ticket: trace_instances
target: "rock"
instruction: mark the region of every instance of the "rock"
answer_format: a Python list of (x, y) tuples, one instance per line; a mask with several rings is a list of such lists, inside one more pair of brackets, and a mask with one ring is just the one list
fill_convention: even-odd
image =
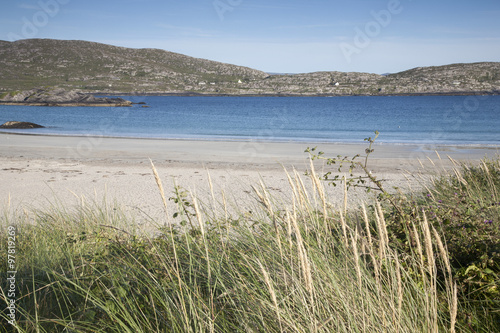
[(44, 126), (29, 122), (9, 121), (5, 123), (1, 125), (0, 124), (0, 128), (9, 129), (26, 129), (41, 128), (45, 128)]
[(130, 106), (132, 102), (119, 98), (96, 97), (89, 94), (85, 94), (75, 90), (68, 91), (64, 89), (59, 88), (50, 90), (46, 89), (34, 89), (26, 91), (5, 94), (0, 100), (3, 104), (26, 105), (66, 106)]

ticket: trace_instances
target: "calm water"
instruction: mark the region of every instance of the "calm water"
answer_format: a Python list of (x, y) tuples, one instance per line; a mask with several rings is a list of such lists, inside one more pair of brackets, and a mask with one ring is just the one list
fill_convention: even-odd
[(405, 143), (479, 144), (500, 145), (500, 96), (444, 96), (356, 97), (155, 97), (127, 96), (134, 102), (146, 102), (149, 108), (142, 108), (140, 104), (128, 108), (94, 107), (50, 107), (0, 106), (0, 124), (12, 120), (34, 122), (48, 127), (44, 129), (14, 131), (42, 134), (73, 135), (98, 135), (116, 137), (167, 138), (227, 140), (307, 141), (314, 142), (359, 142), (377, 130), (381, 132), (378, 142)]

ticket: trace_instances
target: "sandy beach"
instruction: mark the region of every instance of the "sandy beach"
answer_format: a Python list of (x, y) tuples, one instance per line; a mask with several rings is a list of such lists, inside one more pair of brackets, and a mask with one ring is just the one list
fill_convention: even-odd
[[(300, 143), (168, 140), (25, 135), (0, 133), (0, 206), (19, 211), (23, 209), (46, 209), (52, 205), (63, 206), (106, 202), (111, 204), (116, 203), (139, 221), (145, 218), (164, 218), (162, 203), (150, 165), (150, 159), (154, 162), (165, 188), (167, 198), (172, 196), (175, 184), (196, 193), (204, 203), (212, 201), (208, 177), (212, 180), (215, 197), (222, 199), (222, 191), (229, 204), (236, 210), (251, 210), (255, 202), (251, 187), (262, 180), (269, 192), (279, 200), (289, 198), (291, 191), (284, 168), (292, 172), (294, 168), (302, 176), (309, 167), (308, 153), (303, 152), (307, 147), (316, 147), (330, 157), (340, 155), (352, 156), (365, 153), (366, 144)], [(373, 173), (385, 180), (388, 188), (396, 186), (404, 190), (418, 189), (420, 185), (419, 179), (439, 172), (451, 166), (448, 156), (457, 161), (476, 160), (486, 156), (495, 157), (498, 153), (498, 147), (410, 145), (376, 144), (368, 164)], [(327, 186), (333, 204), (340, 204), (344, 199), (339, 187)], [(367, 199), (367, 193), (352, 191), (349, 195), (349, 201), (356, 202)], [(321, 161), (315, 161), (317, 174), (332, 170)]]

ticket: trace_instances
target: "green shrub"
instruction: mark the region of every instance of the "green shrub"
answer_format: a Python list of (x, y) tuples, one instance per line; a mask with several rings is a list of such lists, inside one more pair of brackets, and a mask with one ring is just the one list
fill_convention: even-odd
[[(454, 281), (457, 285), (460, 296), (459, 300), (463, 309), (460, 315), (462, 322), (477, 330), (485, 321), (491, 323), (500, 332), (500, 245), (500, 159), (493, 160), (484, 159), (474, 165), (457, 163), (449, 175), (435, 178), (425, 192), (418, 194), (389, 193), (385, 188), (384, 183), (368, 172), (367, 165), (369, 155), (373, 152), (372, 145), (378, 134), (373, 138), (364, 139), (370, 143), (365, 156), (326, 158), (323, 153), (308, 149), (313, 158), (325, 158), (329, 165), (338, 165), (340, 173), (342, 167), (349, 166), (349, 177), (345, 180), (348, 187), (361, 187), (379, 192), (378, 198), (387, 204), (384, 216), (387, 221), (388, 237), (392, 246), (412, 257), (417, 253), (417, 245), (412, 224), (421, 222), (424, 217), (429, 223), (442, 237), (450, 262), (451, 273)], [(344, 180), (328, 172), (321, 178), (334, 184)], [(444, 284), (447, 274), (445, 266), (437, 270), (439, 280)], [(352, 172), (360, 168), (366, 175), (355, 177)], [(361, 157), (365, 157), (363, 163), (357, 161)], [(374, 228), (373, 233), (379, 232)]]

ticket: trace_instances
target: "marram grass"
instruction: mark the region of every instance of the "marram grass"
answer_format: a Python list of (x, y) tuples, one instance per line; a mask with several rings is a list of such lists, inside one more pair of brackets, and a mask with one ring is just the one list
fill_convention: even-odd
[[(71, 212), (58, 207), (44, 212), (3, 213), (0, 261), (6, 263), (7, 226), (16, 226), (17, 299), (16, 326), (7, 324), (6, 294), (2, 288), (1, 332), (469, 332), (470, 325), (457, 321), (457, 314), (464, 311), (463, 304), (458, 302), (457, 287), (452, 275), (445, 243), (424, 211), (406, 221), (415, 245), (411, 253), (400, 251), (392, 243), (387, 227), (395, 222), (389, 219), (388, 208), (378, 202), (371, 206), (332, 208), (321, 183), (311, 169), (312, 181), (307, 182), (297, 173), (287, 174), (293, 194), (288, 203), (276, 204), (263, 183), (254, 187), (256, 201), (261, 207), (260, 211), (230, 215), (227, 210), (225, 197), (217, 198), (213, 190), (213, 201), (205, 206), (194, 196), (178, 198), (178, 214), (193, 222), (184, 227), (173, 223), (172, 212), (167, 212), (167, 223), (159, 222), (155, 236), (140, 234), (127, 228), (131, 223), (119, 210), (106, 205), (80, 207)], [(153, 172), (165, 204), (165, 193), (158, 173), (153, 165)], [(2, 269), (2, 286), (6, 287), (6, 275)], [(494, 326), (485, 322), (483, 332)], [(450, 272), (440, 279), (438, 272)], [(213, 211), (224, 211), (221, 217)]]

